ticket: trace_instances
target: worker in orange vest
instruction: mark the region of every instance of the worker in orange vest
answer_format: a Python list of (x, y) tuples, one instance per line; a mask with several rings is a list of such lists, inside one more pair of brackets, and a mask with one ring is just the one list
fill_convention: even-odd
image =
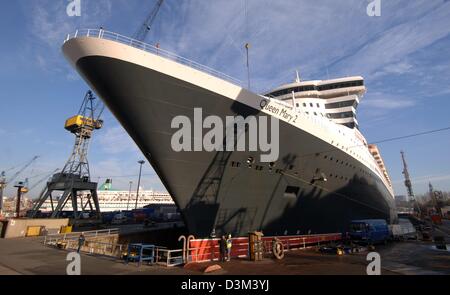
[(232, 239), (231, 234), (228, 234), (226, 241), (227, 255), (227, 261), (230, 261), (231, 259), (232, 242)]

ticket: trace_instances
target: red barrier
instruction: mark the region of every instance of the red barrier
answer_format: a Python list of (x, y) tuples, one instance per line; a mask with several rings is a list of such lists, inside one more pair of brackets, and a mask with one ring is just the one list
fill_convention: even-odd
[[(338, 241), (342, 239), (342, 235), (339, 233), (333, 233), (331, 234), (305, 235), (301, 236), (270, 236), (262, 238), (264, 244), (265, 252), (270, 254), (272, 247), (272, 242), (274, 238), (279, 239), (283, 244), (286, 251), (294, 249), (300, 249), (334, 241)], [(220, 260), (220, 248), (219, 243), (220, 239), (198, 239), (196, 240), (191, 240), (189, 246), (189, 253), (191, 262), (200, 262), (216, 260)], [(232, 245), (231, 258), (244, 257), (248, 256), (248, 237), (241, 237), (239, 238), (232, 238)]]

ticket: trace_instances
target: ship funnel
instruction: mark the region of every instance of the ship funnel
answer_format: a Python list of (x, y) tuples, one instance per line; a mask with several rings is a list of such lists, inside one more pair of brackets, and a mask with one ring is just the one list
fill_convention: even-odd
[(112, 190), (112, 179), (106, 179), (105, 183), (101, 186), (99, 190), (102, 191), (108, 191)]

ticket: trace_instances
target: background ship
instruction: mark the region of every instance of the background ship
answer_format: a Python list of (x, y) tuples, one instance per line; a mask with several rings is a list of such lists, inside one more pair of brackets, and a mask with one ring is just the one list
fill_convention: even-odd
[[(139, 196), (136, 207), (136, 191), (122, 191), (113, 189), (111, 179), (107, 179), (105, 183), (97, 190), (97, 193), (100, 209), (102, 213), (119, 211), (126, 211), (134, 209), (141, 209), (146, 206), (155, 204), (160, 205), (170, 205), (175, 204), (169, 194), (164, 192), (158, 192), (151, 190), (145, 190), (141, 189), (139, 192)], [(52, 205), (49, 198), (42, 206), (40, 210), (43, 212), (52, 212)], [(71, 202), (68, 202), (64, 210), (69, 212), (73, 210)], [(81, 200), (86, 200), (90, 198), (85, 194), (78, 197), (80, 201), (79, 204), (83, 204)], [(54, 202), (54, 207), (58, 203), (58, 197)]]
[[(392, 223), (396, 218), (392, 187), (377, 148), (369, 145), (359, 131), (355, 113), (356, 106), (365, 91), (362, 76), (328, 81), (300, 81), (278, 88), (264, 96), (253, 93), (235, 84), (230, 77), (147, 44), (103, 30), (85, 30), (69, 35), (62, 49), (66, 57), (88, 83), (100, 96), (137, 144), (159, 176), (180, 210), (189, 231), (199, 237), (207, 236), (214, 230), (218, 233), (228, 232), (237, 235), (246, 235), (249, 231), (261, 230), (266, 234), (289, 234), (335, 232), (345, 231), (352, 219), (380, 218)], [(226, 116), (269, 116), (280, 120), (280, 156), (278, 161), (270, 163), (259, 162), (261, 152), (174, 152), (171, 146), (171, 138), (175, 130), (170, 127), (174, 116), (186, 116), (193, 121), (194, 113), (193, 108), (202, 108), (204, 113), (216, 115), (225, 120)]]

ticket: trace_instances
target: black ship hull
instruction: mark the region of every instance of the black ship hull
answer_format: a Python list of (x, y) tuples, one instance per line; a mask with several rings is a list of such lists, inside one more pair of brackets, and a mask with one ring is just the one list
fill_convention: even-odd
[[(353, 157), (321, 139), (280, 120), (280, 157), (273, 168), (267, 163), (259, 163), (260, 154), (256, 152), (174, 152), (171, 146), (171, 138), (176, 130), (170, 127), (173, 117), (182, 115), (194, 119), (194, 108), (202, 108), (204, 114), (220, 116), (224, 121), (226, 116), (268, 116), (259, 109), (251, 108), (237, 99), (233, 100), (198, 86), (137, 64), (104, 56), (86, 56), (77, 60), (75, 64), (78, 71), (100, 96), (140, 148), (157, 173), (179, 208), (189, 231), (197, 237), (208, 237), (214, 229), (217, 234), (230, 233), (236, 236), (246, 235), (250, 231), (261, 230), (267, 235), (343, 232), (347, 230), (350, 221), (356, 219), (384, 219), (392, 223), (396, 218), (392, 195), (377, 175)], [(257, 161), (250, 166), (246, 163), (249, 156)]]

